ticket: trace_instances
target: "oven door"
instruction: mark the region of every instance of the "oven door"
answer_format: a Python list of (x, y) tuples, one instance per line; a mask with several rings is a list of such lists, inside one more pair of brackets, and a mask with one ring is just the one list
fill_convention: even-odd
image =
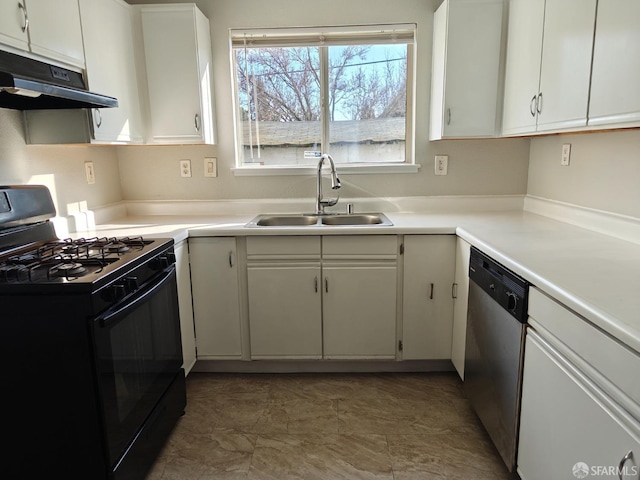
[(110, 465), (114, 470), (144, 422), (181, 369), (182, 357), (175, 265), (172, 265), (133, 294), (93, 321), (93, 332), (95, 344), (100, 398), (103, 407)]

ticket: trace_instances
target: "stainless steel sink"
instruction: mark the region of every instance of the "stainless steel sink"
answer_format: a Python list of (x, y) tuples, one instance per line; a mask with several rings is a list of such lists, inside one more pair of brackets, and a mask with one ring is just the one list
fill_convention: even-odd
[(255, 226), (264, 227), (293, 226), (310, 226), (318, 224), (318, 217), (311, 215), (261, 215), (250, 222), (250, 223), (255, 222)]
[(373, 214), (344, 214), (322, 216), (321, 221), (323, 225), (334, 226), (348, 226), (367, 225), (371, 226), (378, 225), (392, 225), (392, 224), (387, 217), (380, 213)]
[(383, 213), (349, 214), (332, 214), (328, 213), (323, 215), (307, 214), (265, 214), (259, 215), (246, 224), (247, 227), (307, 227), (311, 226), (324, 227), (330, 227), (371, 226), (392, 226), (393, 224)]

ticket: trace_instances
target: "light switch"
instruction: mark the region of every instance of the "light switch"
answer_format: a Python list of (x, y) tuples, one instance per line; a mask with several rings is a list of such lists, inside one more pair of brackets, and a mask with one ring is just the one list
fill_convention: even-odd
[(217, 158), (213, 157), (205, 157), (204, 160), (204, 176), (207, 177), (217, 177)]
[(95, 174), (93, 162), (89, 161), (85, 163), (85, 170), (86, 180), (88, 184), (95, 184)]

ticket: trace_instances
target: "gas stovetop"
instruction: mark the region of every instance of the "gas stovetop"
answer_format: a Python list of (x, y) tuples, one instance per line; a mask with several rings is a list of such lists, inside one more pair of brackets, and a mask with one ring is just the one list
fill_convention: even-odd
[(61, 240), (53, 239), (11, 254), (0, 257), (0, 290), (10, 286), (25, 285), (21, 288), (34, 288), (39, 285), (83, 284), (87, 288), (96, 288), (102, 283), (111, 281), (113, 277), (121, 275), (122, 271), (134, 268), (137, 264), (154, 255), (161, 249), (171, 244), (169, 239), (144, 239), (140, 237), (111, 238), (105, 237), (95, 237), (93, 238), (67, 239)]
[(35, 248), (30, 248), (23, 252), (8, 256), (5, 260), (0, 262), (0, 283), (20, 283), (69, 282), (83, 279), (92, 280), (103, 273), (106, 267), (116, 262), (122, 262), (135, 257), (137, 252), (141, 252), (145, 247), (153, 242), (140, 237), (134, 238), (95, 238), (70, 239), (49, 241)]

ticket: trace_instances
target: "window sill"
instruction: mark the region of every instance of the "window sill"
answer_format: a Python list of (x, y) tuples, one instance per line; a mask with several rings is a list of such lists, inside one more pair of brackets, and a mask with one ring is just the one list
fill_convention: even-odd
[[(303, 166), (250, 166), (236, 167), (232, 168), (233, 176), (255, 176), (298, 175), (316, 175), (316, 166)], [(420, 169), (420, 164), (375, 164), (370, 165), (337, 165), (336, 169), (339, 175), (362, 174), (417, 173)]]

